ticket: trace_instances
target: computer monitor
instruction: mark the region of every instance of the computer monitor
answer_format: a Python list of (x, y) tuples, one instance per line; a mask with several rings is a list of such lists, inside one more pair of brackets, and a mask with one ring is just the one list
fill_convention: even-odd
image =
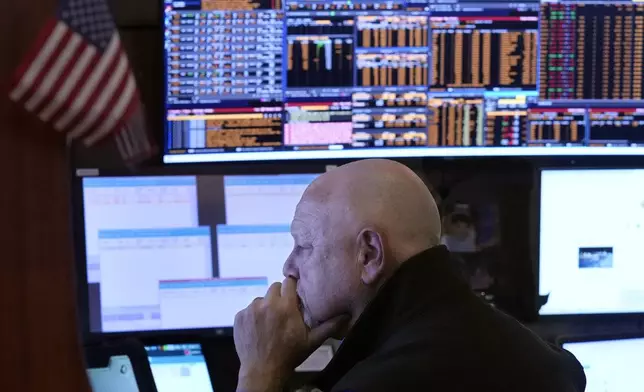
[(221, 328), (232, 327), (235, 314), (257, 297), (264, 296), (270, 284), (283, 279), (282, 268), (293, 247), (290, 225), (297, 204), (307, 186), (316, 178), (317, 174), (222, 176), (218, 175), (89, 177), (81, 177), (82, 227), (78, 229), (86, 261), (90, 332), (98, 333)]
[(539, 294), (541, 306), (539, 313), (545, 315), (613, 314), (644, 313), (644, 269), (641, 246), (644, 235), (644, 169), (549, 169), (541, 171), (540, 189), (539, 236)]
[(587, 381), (586, 392), (627, 392), (644, 390), (644, 374), (640, 365), (644, 362), (644, 336), (636, 337), (584, 337), (561, 340), (562, 346), (573, 354), (583, 366)]
[(147, 346), (146, 349), (151, 369), (158, 392), (181, 392), (185, 391), (198, 392), (213, 392), (213, 386), (205, 359), (202, 350), (201, 344), (197, 343), (191, 344), (173, 344), (154, 346)]
[(644, 72), (642, 46), (644, 6), (641, 1), (437, 0), (245, 0), (241, 1), (207, 0), (185, 1), (163, 0), (165, 111), (165, 163), (180, 163), (318, 159), (586, 155), (644, 155)]

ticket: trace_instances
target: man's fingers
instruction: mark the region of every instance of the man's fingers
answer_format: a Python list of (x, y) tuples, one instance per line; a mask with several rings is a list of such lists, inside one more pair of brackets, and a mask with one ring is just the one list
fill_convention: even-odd
[(241, 324), (243, 315), (242, 314), (243, 310), (238, 312), (237, 312), (234, 319), (234, 327), (236, 327)]
[(268, 290), (265, 299), (269, 300), (273, 298), (278, 298), (282, 289), (282, 284), (278, 282), (275, 282), (270, 286)]
[(290, 277), (287, 277), (283, 282), (281, 286), (281, 296), (287, 298), (298, 301), (297, 300), (297, 284), (296, 280)]
[(346, 315), (341, 315), (325, 322), (314, 328), (309, 331), (308, 340), (310, 347), (319, 347), (323, 342), (329, 338), (343, 327), (345, 327), (350, 320), (350, 317)]

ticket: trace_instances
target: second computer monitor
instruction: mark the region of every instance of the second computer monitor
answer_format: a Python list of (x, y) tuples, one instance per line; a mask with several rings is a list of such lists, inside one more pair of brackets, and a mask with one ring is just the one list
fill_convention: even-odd
[(627, 392), (644, 390), (644, 375), (641, 370), (641, 365), (644, 361), (644, 336), (637, 336), (631, 337), (624, 336), (620, 337), (594, 337), (565, 339), (561, 342), (563, 347), (574, 355), (583, 366), (587, 381), (586, 392)]
[(541, 172), (539, 266), (539, 293), (542, 305), (539, 311), (540, 315), (558, 315), (644, 313), (644, 265), (642, 261), (642, 240), (644, 236), (644, 169), (624, 169), (616, 170), (602, 169), (572, 170), (545, 170)]
[(82, 186), (90, 327), (91, 332), (118, 332), (232, 327), (236, 312), (246, 307), (255, 297), (264, 296), (271, 282), (283, 280), (282, 267), (293, 246), (290, 225), (296, 206), (305, 189), (318, 175), (232, 176), (98, 177), (82, 179)]

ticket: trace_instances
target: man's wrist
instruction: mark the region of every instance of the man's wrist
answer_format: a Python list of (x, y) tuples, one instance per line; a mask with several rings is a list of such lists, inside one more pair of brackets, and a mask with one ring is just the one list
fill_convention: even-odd
[(237, 389), (237, 392), (281, 392), (285, 385), (285, 381), (286, 377), (285, 373), (277, 370), (259, 369), (260, 368), (248, 369), (241, 368), (239, 373)]

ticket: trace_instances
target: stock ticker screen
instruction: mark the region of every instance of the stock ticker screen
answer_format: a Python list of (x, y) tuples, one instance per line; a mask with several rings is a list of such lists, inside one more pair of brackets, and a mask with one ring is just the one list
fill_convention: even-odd
[(165, 163), (173, 163), (335, 158), (584, 155), (644, 155), (644, 1), (601, 1), (409, 0), (382, 1), (254, 0), (168, 0), (164, 1), (166, 89)]

